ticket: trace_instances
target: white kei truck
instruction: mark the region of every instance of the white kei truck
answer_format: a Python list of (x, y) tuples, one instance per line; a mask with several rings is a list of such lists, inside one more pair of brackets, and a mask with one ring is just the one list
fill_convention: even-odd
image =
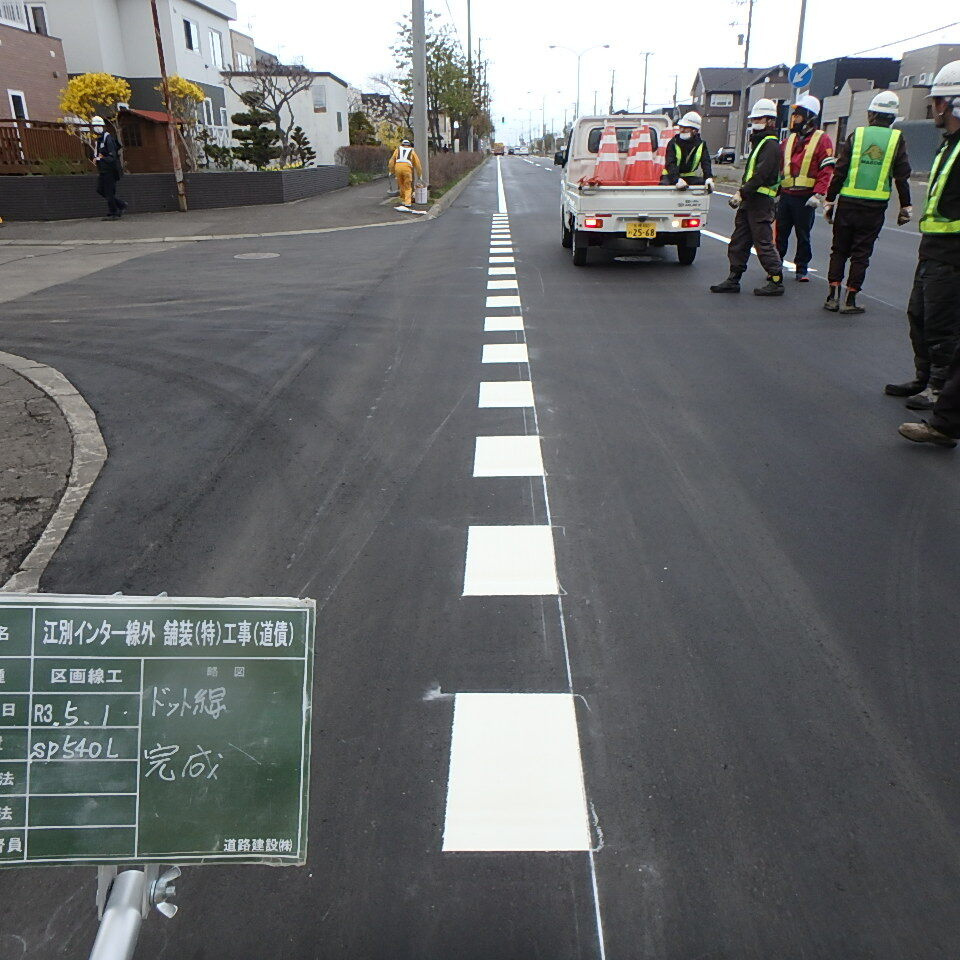
[(594, 173), (603, 129), (609, 122), (615, 125), (621, 162), (625, 164), (632, 131), (643, 124), (651, 127), (656, 139), (671, 123), (662, 114), (628, 114), (580, 117), (573, 125), (566, 150), (555, 154), (555, 163), (563, 166), (561, 181), (561, 240), (563, 247), (571, 249), (575, 266), (586, 266), (589, 248), (603, 248), (616, 255), (638, 254), (653, 248), (675, 246), (680, 265), (693, 264), (700, 243), (700, 232), (707, 222), (711, 195), (705, 186), (690, 186), (682, 191), (673, 186), (649, 185), (592, 186), (585, 183)]

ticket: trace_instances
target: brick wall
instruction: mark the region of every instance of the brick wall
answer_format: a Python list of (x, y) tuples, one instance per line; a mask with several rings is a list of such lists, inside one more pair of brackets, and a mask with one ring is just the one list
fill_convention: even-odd
[(59, 96), (68, 79), (62, 44), (59, 39), (40, 35), (5, 25), (0, 25), (0, 118), (10, 118), (11, 110), (8, 90), (22, 91), (25, 95), (27, 111), (30, 119), (52, 121), (60, 119)]
[[(349, 182), (349, 170), (341, 166), (326, 166), (301, 170), (274, 172), (244, 172), (240, 171), (188, 173), (185, 177), (190, 209), (198, 209), (288, 202), (346, 187)], [(7, 220), (55, 220), (104, 216), (106, 203), (96, 194), (97, 177), (93, 175), (73, 176), (0, 176), (0, 216)], [(171, 211), (177, 209), (175, 182), (172, 174), (132, 174), (120, 180), (118, 194), (130, 203), (131, 212), (140, 213)]]

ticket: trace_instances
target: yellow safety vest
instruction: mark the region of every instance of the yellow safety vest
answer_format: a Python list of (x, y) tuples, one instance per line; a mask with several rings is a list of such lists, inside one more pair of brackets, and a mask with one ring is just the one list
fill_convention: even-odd
[[(679, 170), (682, 158), (681, 148), (678, 143), (673, 142), (675, 159), (678, 167), (678, 177), (682, 179), (687, 177), (696, 175), (696, 171), (700, 168), (703, 152), (703, 142), (701, 141), (697, 146), (688, 159), (687, 169), (683, 171)], [(667, 173), (666, 167), (663, 173)]]
[(822, 131), (817, 130), (811, 136), (806, 146), (798, 174), (794, 177), (791, 173), (793, 150), (797, 137), (795, 133), (790, 134), (785, 144), (781, 185), (783, 187), (813, 188), (816, 184), (816, 177), (810, 177), (809, 172), (817, 146), (823, 135)]
[(937, 154), (930, 177), (928, 200), (919, 225), (920, 232), (926, 234), (960, 234), (960, 220), (949, 220), (939, 215), (938, 210), (941, 197), (952, 168), (960, 153), (960, 142), (957, 142), (944, 164), (943, 160), (948, 152), (944, 146)]
[(884, 127), (869, 126), (856, 128), (851, 149), (851, 164), (840, 196), (868, 200), (887, 201), (891, 194), (891, 170), (901, 136), (900, 131)]
[[(744, 176), (743, 183), (748, 182), (753, 176), (757, 157), (761, 149), (765, 143), (772, 140), (775, 143), (779, 143), (778, 138), (772, 135), (768, 135), (760, 140), (750, 155)], [(778, 184), (771, 186), (761, 186), (757, 188), (757, 192), (770, 197), (776, 197), (778, 192)]]

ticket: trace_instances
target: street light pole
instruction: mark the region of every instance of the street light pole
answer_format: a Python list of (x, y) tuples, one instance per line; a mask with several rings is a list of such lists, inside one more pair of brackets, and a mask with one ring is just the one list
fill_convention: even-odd
[(562, 45), (551, 44), (548, 49), (562, 49), (572, 53), (577, 57), (576, 107), (576, 117), (580, 114), (581, 59), (587, 53), (600, 48), (608, 49), (610, 44), (599, 44), (581, 51), (578, 51)]
[(181, 212), (186, 212), (188, 208), (185, 187), (183, 170), (175, 132), (168, 78), (166, 70), (162, 39), (157, 4), (157, 0), (150, 0), (155, 32), (155, 37), (158, 55), (162, 92), (167, 119), (166, 127), (167, 139), (176, 186), (178, 207)]
[(412, 68), (413, 90), (413, 117), (414, 139), (421, 160), (423, 181), (429, 187), (429, 157), (427, 91), (426, 48), (424, 0), (412, 0)]
[(642, 105), (642, 113), (646, 113), (647, 107), (647, 90), (648, 68), (649, 57), (652, 55), (652, 52), (642, 52), (641, 54), (644, 58), (644, 71), (643, 82)]

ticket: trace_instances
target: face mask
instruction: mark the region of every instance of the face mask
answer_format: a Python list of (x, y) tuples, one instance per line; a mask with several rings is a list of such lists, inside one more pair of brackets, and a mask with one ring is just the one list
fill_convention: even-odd
[(766, 124), (762, 122), (754, 122), (750, 125), (753, 132), (759, 132), (766, 129)]
[(680, 132), (678, 135), (680, 139), (684, 140), (688, 140), (692, 138), (692, 133), (688, 132)]

